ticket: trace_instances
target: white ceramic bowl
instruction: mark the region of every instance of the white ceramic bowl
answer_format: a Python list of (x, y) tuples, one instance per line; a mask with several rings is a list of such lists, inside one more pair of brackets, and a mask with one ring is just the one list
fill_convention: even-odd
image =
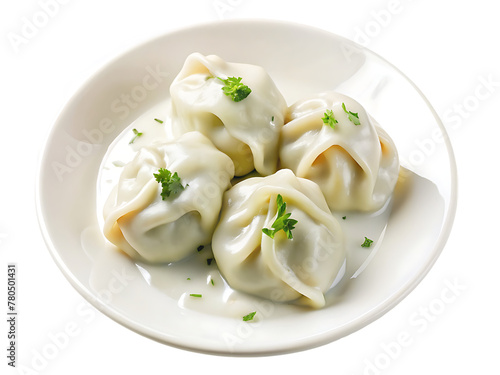
[[(211, 353), (241, 355), (258, 355), (282, 353), (306, 349), (336, 340), (365, 326), (395, 306), (421, 281), (438, 257), (450, 232), (456, 205), (456, 175), (453, 153), (443, 126), (425, 97), (399, 70), (372, 52), (336, 35), (301, 25), (278, 22), (249, 20), (213, 23), (173, 32), (139, 46), (113, 60), (88, 80), (67, 104), (48, 136), (38, 175), (37, 204), (41, 229), (53, 258), (72, 285), (91, 303), (103, 313), (130, 329), (160, 342), (191, 350)], [(348, 286), (336, 303), (314, 311), (263, 304), (263, 318), (251, 324), (237, 320), (181, 308), (175, 301), (147, 282), (133, 262), (118, 252), (108, 251), (99, 229), (98, 210), (96, 206), (96, 186), (99, 167), (109, 145), (133, 120), (168, 97), (170, 84), (182, 65), (187, 55), (196, 51), (205, 54), (216, 54), (229, 61), (261, 65), (268, 71), (290, 104), (301, 97), (327, 90), (337, 90), (358, 100), (392, 137), (397, 146), (405, 172), (396, 192), (394, 207), (381, 245), (361, 274), (348, 280)]]

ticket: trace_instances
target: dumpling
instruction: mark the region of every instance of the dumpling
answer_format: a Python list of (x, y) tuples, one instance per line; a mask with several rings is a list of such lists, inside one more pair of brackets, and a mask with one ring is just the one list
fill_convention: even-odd
[[(298, 178), (289, 170), (283, 169), (270, 176), (249, 178), (238, 183), (225, 193), (221, 217), (213, 236), (212, 245), (213, 254), (221, 273), (231, 287), (237, 290), (275, 301), (285, 302), (292, 301), (318, 308), (325, 304), (324, 294), (331, 286), (343, 268), (345, 260), (344, 240), (340, 225), (330, 212), (324, 198), (317, 185), (309, 180)], [(272, 238), (262, 230), (270, 231), (279, 226), (276, 222), (279, 216), (295, 222), (283, 226), (290, 228), (291, 239), (285, 230), (277, 230)], [(286, 204), (285, 210), (280, 213), (280, 201)]]
[(329, 92), (296, 102), (289, 108), (286, 125), (282, 129), (282, 143), (280, 149), (281, 167), (290, 169), (299, 177), (306, 178), (317, 183), (322, 191), (331, 210), (348, 210), (371, 211), (379, 209), (385, 204), (393, 192), (399, 174), (399, 160), (395, 145), (386, 132), (371, 118), (360, 104), (350, 97), (334, 92)]
[[(178, 261), (196, 252), (197, 246), (209, 244), (219, 216), (224, 191), (229, 188), (231, 179), (234, 175), (234, 166), (229, 157), (218, 150), (205, 136), (197, 132), (190, 132), (171, 142), (151, 145), (140, 149), (133, 160), (125, 165), (118, 182), (105, 203), (103, 232), (107, 239), (134, 259), (153, 263)], [(166, 190), (163, 189), (163, 179), (156, 180), (161, 168), (168, 170), (172, 176), (172, 184), (166, 184)]]
[[(284, 117), (287, 107), (286, 101), (266, 71), (260, 66), (236, 63), (229, 63), (214, 55), (204, 56), (198, 53), (193, 53), (187, 57), (183, 67), (170, 86), (172, 109), (173, 135), (178, 136), (188, 131), (199, 131), (208, 137), (218, 149), (230, 156), (234, 163), (236, 176), (242, 176), (255, 169), (261, 174), (266, 175), (274, 173), (277, 169), (278, 154), (277, 150), (280, 134), (280, 130), (284, 123)], [(235, 101), (223, 92), (224, 80), (232, 77), (242, 79), (240, 83), (250, 88), (251, 92), (243, 100)]]

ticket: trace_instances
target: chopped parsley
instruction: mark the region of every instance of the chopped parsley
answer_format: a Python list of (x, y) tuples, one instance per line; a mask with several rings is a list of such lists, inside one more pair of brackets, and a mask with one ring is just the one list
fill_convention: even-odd
[(328, 125), (329, 126), (333, 129), (335, 128), (335, 124), (339, 123), (338, 122), (335, 118), (332, 110), (327, 109), (325, 113), (324, 112), (324, 116), (322, 119), (324, 124)]
[(254, 317), (256, 313), (256, 311), (252, 312), (242, 317), (243, 321), (249, 321), (253, 320)]
[(246, 98), (250, 94), (252, 90), (247, 86), (241, 83), (242, 77), (235, 78), (237, 77), (228, 77), (227, 79), (223, 79), (219, 77), (216, 77), (225, 84), (222, 88), (224, 94), (231, 97), (233, 101), (238, 102)]
[(342, 103), (342, 107), (344, 111), (348, 116), (349, 120), (355, 124), (353, 125), (360, 125), (360, 123), (358, 113), (355, 113), (347, 110), (345, 104), (346, 103)]
[(215, 286), (214, 280), (211, 278), (210, 281), (213, 286)]
[(373, 240), (369, 239), (366, 237), (364, 237), (365, 239), (363, 243), (362, 245), (361, 243), (361, 247), (370, 247), (373, 242)]
[(271, 238), (274, 238), (274, 236), (279, 230), (283, 230), (286, 234), (288, 239), (293, 239), (292, 232), (291, 232), (294, 228), (298, 221), (293, 219), (289, 219), (291, 213), (285, 214), (286, 208), (286, 204), (283, 200), (282, 196), (279, 193), (276, 199), (278, 208), (277, 213), (277, 217), (272, 226), (273, 229), (263, 228), (262, 232), (267, 235)]
[(154, 121), (158, 122), (158, 123), (162, 124), (165, 122), (157, 118), (155, 118)]
[(202, 294), (190, 294), (191, 297), (201, 298), (202, 296)]
[(346, 216), (343, 216), (342, 219), (345, 220), (346, 220)]
[(181, 180), (176, 171), (173, 175), (169, 170), (163, 168), (159, 168), (158, 173), (154, 173), (153, 175), (158, 183), (160, 183), (162, 187), (162, 193), (161, 191), (162, 200), (164, 200), (172, 194), (174, 195), (179, 193), (186, 188), (181, 184)]
[(129, 144), (132, 144), (136, 139), (137, 138), (142, 135), (143, 135), (143, 133), (138, 131), (138, 130), (134, 128), (132, 131), (133, 131), (134, 135), (134, 137), (130, 140)]

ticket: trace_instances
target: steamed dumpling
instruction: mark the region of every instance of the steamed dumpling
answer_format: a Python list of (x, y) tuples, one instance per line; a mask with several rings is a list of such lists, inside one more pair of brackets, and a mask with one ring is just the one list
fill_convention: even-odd
[[(104, 209), (104, 235), (114, 244), (134, 259), (150, 262), (174, 262), (182, 259), (195, 252), (198, 246), (209, 244), (219, 216), (224, 191), (229, 188), (231, 179), (234, 175), (234, 166), (229, 157), (221, 152), (201, 133), (191, 132), (172, 142), (151, 145), (140, 149), (134, 159), (125, 165), (118, 183), (107, 200)], [(172, 174), (176, 172), (184, 189), (162, 200), (162, 186), (154, 177), (160, 168), (168, 169)]]
[[(324, 198), (316, 184), (308, 180), (298, 178), (289, 170), (281, 170), (270, 176), (249, 178), (238, 183), (225, 193), (220, 221), (214, 233), (212, 244), (213, 253), (220, 271), (230, 286), (234, 289), (275, 301), (293, 301), (319, 308), (325, 304), (324, 293), (329, 289), (341, 270), (345, 260), (345, 252), (342, 232), (339, 223), (331, 214)], [(263, 228), (271, 229), (277, 217), (277, 196), (280, 195), (286, 204), (286, 213), (291, 213), (290, 219), (297, 220), (290, 240), (283, 230), (276, 232), (273, 239), (262, 232)]]
[[(307, 178), (317, 183), (322, 191), (331, 210), (351, 210), (370, 211), (379, 209), (384, 205), (393, 192), (399, 174), (399, 161), (394, 143), (384, 130), (377, 125), (360, 104), (351, 98), (335, 92), (329, 92), (296, 102), (290, 107), (287, 116), (287, 123), (282, 129), (282, 144), (280, 148), (281, 167), (291, 169), (298, 177)], [(323, 122), (327, 110), (331, 110), (336, 121), (333, 128)], [(359, 125), (354, 125), (356, 120), (352, 114), (350, 121), (348, 112), (357, 113)]]
[[(277, 150), (281, 127), (283, 126), (287, 103), (270, 77), (262, 67), (248, 64), (229, 63), (214, 55), (204, 56), (198, 53), (192, 53), (186, 60), (182, 69), (173, 82), (170, 88), (172, 107), (174, 137), (192, 130), (199, 131), (208, 137), (218, 149), (230, 156), (235, 166), (235, 175), (242, 176), (255, 169), (261, 174), (266, 175), (274, 173), (277, 168), (278, 154)], [(251, 88), (251, 93), (241, 101), (234, 101), (221, 90), (224, 84), (219, 78), (224, 79), (230, 77), (242, 78), (241, 83)]]

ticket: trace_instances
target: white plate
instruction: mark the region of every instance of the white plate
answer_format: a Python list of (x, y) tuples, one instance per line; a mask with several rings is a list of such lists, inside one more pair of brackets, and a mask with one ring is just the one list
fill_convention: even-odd
[[(199, 26), (171, 33), (139, 46), (117, 58), (88, 80), (68, 103), (48, 136), (38, 176), (37, 203), (41, 228), (52, 256), (66, 277), (81, 294), (103, 313), (132, 330), (163, 343), (201, 352), (241, 355), (276, 354), (306, 349), (336, 340), (369, 324), (400, 302), (423, 278), (439, 256), (450, 231), (456, 207), (456, 177), (453, 153), (443, 126), (424, 96), (402, 73), (377, 55), (339, 36), (300, 25), (268, 21), (232, 21)], [(205, 54), (216, 54), (228, 61), (258, 64), (268, 71), (290, 104), (301, 97), (327, 90), (336, 90), (353, 97), (364, 105), (367, 110), (387, 131), (396, 143), (405, 171), (396, 191), (393, 210), (381, 245), (356, 276), (347, 280), (345, 288), (327, 307), (314, 311), (262, 302), (259, 320), (251, 323), (181, 307), (160, 288), (150, 285), (138, 267), (126, 257), (107, 248), (100, 234), (96, 209), (96, 184), (100, 165), (108, 147), (117, 136), (138, 117), (168, 98), (169, 87), (187, 55), (196, 51)]]

